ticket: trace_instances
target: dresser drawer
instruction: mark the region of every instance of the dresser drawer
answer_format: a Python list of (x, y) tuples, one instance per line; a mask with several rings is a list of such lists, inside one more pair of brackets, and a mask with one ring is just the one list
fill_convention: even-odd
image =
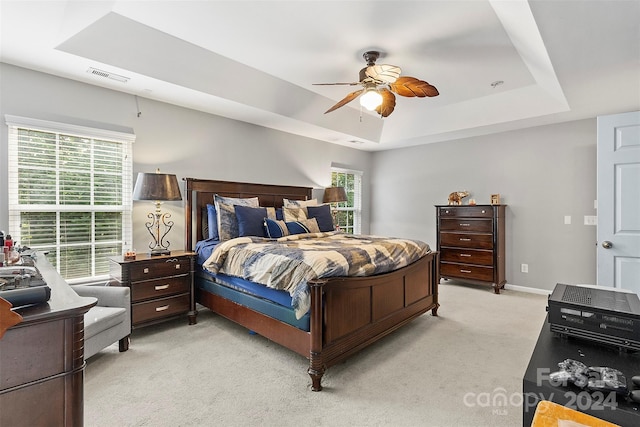
[(493, 267), (485, 267), (462, 264), (457, 264), (445, 262), (441, 262), (441, 275), (447, 277), (455, 277), (463, 279), (470, 279), (491, 282), (493, 281)]
[(463, 232), (467, 231), (476, 232), (482, 232), (491, 233), (493, 228), (493, 223), (491, 219), (481, 219), (459, 218), (444, 218), (440, 220), (440, 229), (443, 231), (458, 231)]
[(190, 301), (189, 294), (163, 298), (132, 304), (132, 322), (135, 324), (143, 323), (149, 321), (187, 312), (189, 309), (189, 305)]
[(162, 277), (186, 274), (190, 273), (190, 263), (188, 257), (183, 257), (175, 258), (174, 257), (161, 260), (152, 260), (134, 263), (130, 267), (130, 279), (132, 282), (152, 279)]
[(439, 207), (439, 215), (442, 217), (480, 217), (493, 218), (493, 211), (492, 207), (488, 206), (452, 206), (448, 207)]
[(456, 233), (442, 232), (440, 235), (440, 245), (450, 247), (458, 247), (482, 249), (493, 249), (493, 235), (491, 234)]
[(153, 298), (159, 298), (176, 294), (190, 292), (190, 275), (183, 275), (142, 282), (134, 283), (131, 287), (131, 298), (132, 302), (136, 302)]
[(450, 262), (470, 264), (492, 266), (493, 264), (493, 251), (489, 250), (456, 249), (446, 248), (441, 248), (441, 261), (446, 262)]

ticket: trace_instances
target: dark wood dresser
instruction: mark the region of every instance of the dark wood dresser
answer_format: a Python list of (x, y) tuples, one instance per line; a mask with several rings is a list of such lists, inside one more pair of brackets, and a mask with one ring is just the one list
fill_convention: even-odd
[(189, 324), (195, 324), (197, 313), (195, 309), (194, 280), (195, 252), (172, 251), (170, 255), (150, 256), (146, 254), (138, 254), (135, 260), (124, 260), (122, 256), (110, 258), (110, 273), (112, 280), (112, 285), (129, 287), (131, 291), (132, 317), (132, 327), (141, 327), (163, 321), (178, 315), (188, 314)]
[(6, 330), (0, 341), (0, 426), (83, 426), (84, 350), (84, 314), (98, 301), (94, 298), (79, 297), (46, 259), (43, 254), (37, 254), (35, 265), (51, 290), (51, 296), (48, 302), (14, 310), (23, 317), (21, 322)]
[(437, 212), (437, 249), (440, 253), (440, 273), (443, 278), (493, 286), (495, 293), (499, 293), (506, 283), (505, 272), (505, 211), (506, 205), (478, 205), (450, 206), (436, 206)]

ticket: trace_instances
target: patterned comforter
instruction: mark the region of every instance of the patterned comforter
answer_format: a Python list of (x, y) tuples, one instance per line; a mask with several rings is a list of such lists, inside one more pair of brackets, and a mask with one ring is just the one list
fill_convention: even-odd
[(426, 243), (416, 240), (365, 235), (352, 235), (334, 231), (330, 232), (290, 235), (275, 240), (258, 237), (241, 237), (225, 241), (218, 245), (204, 264), (204, 268), (215, 274), (219, 272), (232, 276), (236, 276), (277, 289), (286, 291), (292, 296), (292, 305), (299, 320), (310, 309), (310, 293), (308, 281), (315, 279), (340, 276), (370, 276), (395, 270), (409, 265), (431, 251)]

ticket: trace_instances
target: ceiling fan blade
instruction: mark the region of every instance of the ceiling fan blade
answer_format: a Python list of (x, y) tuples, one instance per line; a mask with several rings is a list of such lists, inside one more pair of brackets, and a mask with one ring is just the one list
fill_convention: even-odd
[(385, 88), (381, 88), (383, 89), (378, 89), (378, 93), (382, 96), (382, 104), (375, 109), (382, 117), (386, 117), (390, 115), (394, 110), (396, 103), (396, 99), (394, 94), (389, 90)]
[(400, 77), (393, 83), (389, 84), (390, 89), (397, 94), (406, 97), (431, 97), (438, 96), (439, 94), (438, 90), (427, 82), (413, 77)]
[(385, 64), (381, 64), (377, 65), (373, 65), (366, 68), (365, 74), (369, 77), (373, 79), (378, 80), (385, 83), (392, 83), (397, 80), (401, 73), (401, 68), (393, 65)]
[(354, 85), (358, 85), (362, 83), (358, 82), (352, 82), (346, 83), (346, 82), (344, 83), (314, 83), (311, 85), (349, 85), (353, 86)]
[(364, 90), (365, 89), (360, 89), (349, 94), (344, 98), (324, 113), (325, 114), (326, 114), (335, 110), (345, 105), (353, 100), (359, 96)]

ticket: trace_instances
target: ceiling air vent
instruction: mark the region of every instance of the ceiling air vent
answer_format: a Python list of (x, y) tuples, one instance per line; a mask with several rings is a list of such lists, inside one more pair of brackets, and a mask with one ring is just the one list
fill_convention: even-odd
[(117, 74), (101, 70), (91, 67), (86, 71), (89, 73), (93, 75), (114, 80), (122, 83), (126, 83), (131, 79), (128, 77), (122, 76)]

